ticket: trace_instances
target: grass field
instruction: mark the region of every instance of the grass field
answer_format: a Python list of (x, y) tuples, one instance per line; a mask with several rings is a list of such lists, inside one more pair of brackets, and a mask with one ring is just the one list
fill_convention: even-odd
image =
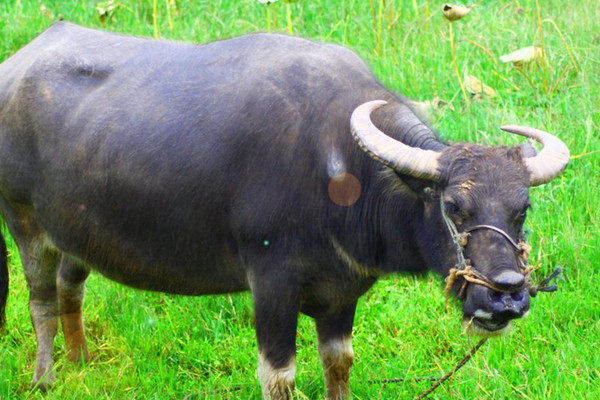
[[(509, 336), (488, 341), (474, 359), (430, 397), (440, 399), (600, 399), (600, 271), (600, 198), (598, 193), (600, 178), (600, 3), (596, 0), (569, 2), (554, 0), (485, 0), (451, 28), (442, 15), (443, 1), (417, 0), (302, 0), (293, 4), (264, 5), (254, 0), (115, 0), (108, 15), (100, 15), (110, 4), (85, 0), (1, 0), (0, 5), (0, 61), (5, 59), (60, 17), (82, 25), (131, 34), (201, 43), (255, 31), (281, 32), (349, 46), (369, 62), (378, 78), (389, 88), (419, 102), (438, 96), (453, 105), (432, 113), (431, 121), (443, 138), (453, 141), (475, 141), (488, 144), (517, 143), (511, 136), (499, 133), (499, 125), (513, 123), (538, 127), (559, 135), (571, 149), (572, 162), (561, 178), (531, 191), (534, 206), (527, 223), (539, 280), (559, 264), (565, 268), (559, 292), (535, 297), (530, 316), (519, 322)], [(29, 389), (35, 355), (35, 341), (27, 309), (28, 296), (17, 251), (9, 242), (11, 280), (6, 331), (0, 338), (0, 399), (259, 399), (260, 390), (256, 377), (256, 348), (249, 294), (193, 298), (141, 292), (115, 284), (95, 274), (88, 281), (85, 310), (92, 360), (84, 366), (67, 363), (61, 333), (56, 341), (57, 384), (46, 396)], [(436, 277), (393, 276), (381, 281), (359, 301), (354, 334), (355, 363), (350, 381), (354, 399), (402, 399), (415, 397), (430, 385), (414, 379), (418, 377), (439, 377), (449, 370), (476, 341), (461, 330), (459, 309), (453, 305), (445, 314), (442, 282)], [(323, 399), (324, 391), (312, 319), (302, 316), (299, 322), (297, 388), (294, 395), (299, 399)], [(499, 61), (499, 56), (533, 44), (544, 48), (544, 56), (521, 70)], [(467, 74), (477, 77), (496, 91), (494, 96), (475, 101), (461, 91)], [(403, 383), (382, 383), (382, 379), (407, 378)]]

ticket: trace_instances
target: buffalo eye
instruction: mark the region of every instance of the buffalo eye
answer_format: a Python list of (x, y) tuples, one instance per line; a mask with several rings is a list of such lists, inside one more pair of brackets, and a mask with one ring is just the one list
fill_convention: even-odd
[(525, 220), (527, 216), (527, 213), (531, 206), (529, 205), (527, 205), (520, 211), (516, 218), (517, 221), (521, 223), (523, 223)]
[(450, 215), (459, 215), (461, 211), (459, 206), (452, 202), (448, 201), (446, 201), (445, 204), (446, 212)]
[(461, 224), (467, 216), (467, 214), (460, 206), (455, 203), (451, 201), (445, 201), (444, 204), (446, 214), (451, 217), (452, 220), (454, 220), (456, 224)]

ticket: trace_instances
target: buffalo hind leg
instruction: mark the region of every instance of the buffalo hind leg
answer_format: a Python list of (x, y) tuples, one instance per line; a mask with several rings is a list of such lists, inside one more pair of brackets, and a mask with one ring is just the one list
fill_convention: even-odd
[(324, 374), (327, 393), (327, 398), (334, 400), (349, 399), (349, 377), (353, 359), (352, 341), (351, 336), (356, 303), (353, 303), (340, 312), (336, 314), (326, 317), (318, 318), (316, 322), (319, 344), (319, 352)]
[(63, 254), (58, 273), (57, 284), (61, 324), (63, 329), (68, 355), (68, 359), (73, 362), (88, 361), (89, 357), (82, 316), (82, 310), (85, 287), (85, 281), (89, 274), (89, 269), (87, 269), (67, 256)]
[(294, 387), (296, 367), (296, 346), (295, 342), (299, 303), (299, 291), (296, 283), (279, 276), (274, 279), (268, 276), (261, 277), (251, 282), (255, 312), (256, 330), (259, 354), (258, 376), (260, 381), (264, 400), (287, 400), (291, 398)]
[(37, 387), (44, 392), (54, 381), (53, 360), (53, 344), (58, 328), (58, 315), (59, 311), (56, 284), (58, 260), (58, 254), (44, 245), (44, 239), (33, 239), (21, 247), (21, 256), (30, 295), (29, 302), (30, 314), (36, 335), (37, 343), (36, 365), (32, 381), (32, 387)]

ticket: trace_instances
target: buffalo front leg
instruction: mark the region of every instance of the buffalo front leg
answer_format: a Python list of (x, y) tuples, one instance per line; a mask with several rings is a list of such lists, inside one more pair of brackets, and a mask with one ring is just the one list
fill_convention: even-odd
[(264, 276), (260, 279), (254, 279), (251, 284), (255, 311), (256, 330), (259, 354), (258, 376), (260, 381), (264, 400), (290, 400), (294, 387), (296, 367), (296, 345), (295, 341), (299, 303), (299, 289), (294, 281), (278, 275), (274, 278)]
[(37, 343), (36, 365), (32, 381), (32, 387), (36, 387), (44, 391), (54, 382), (53, 359), (53, 344), (58, 328), (58, 307), (56, 281), (57, 264), (57, 254), (51, 250), (45, 249), (41, 243), (29, 243), (21, 252), (22, 260), (30, 296), (29, 301), (30, 314), (36, 335)]
[(65, 343), (67, 348), (69, 360), (75, 362), (89, 360), (89, 356), (82, 317), (82, 310), (85, 287), (85, 282), (89, 274), (89, 269), (85, 268), (63, 254), (58, 273), (57, 284), (60, 314), (61, 322), (65, 338)]
[(327, 393), (327, 398), (334, 400), (349, 399), (349, 377), (353, 359), (352, 341), (351, 336), (356, 303), (354, 303), (337, 313), (324, 317), (318, 318), (316, 322), (319, 344), (319, 352), (324, 374)]

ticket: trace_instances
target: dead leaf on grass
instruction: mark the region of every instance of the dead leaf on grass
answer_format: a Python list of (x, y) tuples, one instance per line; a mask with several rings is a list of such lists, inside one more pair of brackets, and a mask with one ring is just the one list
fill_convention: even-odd
[(109, 1), (97, 3), (96, 8), (97, 11), (99, 15), (100, 22), (103, 24), (105, 23), (107, 18), (114, 18), (113, 13), (116, 9), (118, 5), (115, 5), (114, 1), (113, 0), (109, 0)]
[(462, 5), (455, 5), (445, 4), (443, 8), (443, 14), (445, 18), (452, 22), (460, 19), (469, 14), (473, 7), (477, 5), (466, 6)]
[(496, 91), (492, 88), (481, 81), (481, 80), (474, 76), (465, 74), (464, 81), (464, 85), (467, 91), (471, 94), (472, 98), (476, 100), (480, 100), (486, 97), (490, 97), (495, 95)]
[(534, 46), (527, 46), (529, 47), (522, 48), (511, 53), (501, 56), (500, 59), (503, 63), (507, 63), (512, 62), (516, 66), (518, 66), (529, 63), (541, 57), (543, 52), (542, 48)]
[(52, 11), (43, 4), (40, 4), (40, 10), (43, 16), (51, 20), (54, 20), (54, 15)]
[(413, 101), (414, 106), (422, 113), (429, 116), (432, 112), (442, 111), (440, 110), (447, 109), (453, 111), (455, 110), (452, 104), (448, 103), (440, 98), (439, 96), (435, 96), (433, 99), (427, 100), (421, 102)]

